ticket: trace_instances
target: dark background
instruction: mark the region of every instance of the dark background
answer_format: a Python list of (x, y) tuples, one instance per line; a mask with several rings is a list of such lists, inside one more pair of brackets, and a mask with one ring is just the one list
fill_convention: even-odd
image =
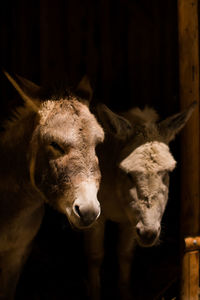
[[(88, 75), (94, 89), (94, 96), (97, 100), (105, 103), (112, 109), (116, 111), (125, 110), (133, 106), (138, 106), (142, 108), (146, 105), (153, 106), (163, 118), (179, 111), (178, 88), (178, 48), (177, 25), (177, 1), (143, 0), (42, 0), (2, 0), (0, 4), (0, 65), (2, 69), (19, 74), (42, 85), (50, 85), (60, 81), (66, 81), (71, 86), (76, 86), (84, 74)], [(86, 265), (82, 249), (82, 233), (72, 231), (65, 218), (48, 207), (43, 224), (34, 244), (31, 256), (24, 270), (18, 289), (18, 299), (86, 299)], [(163, 220), (162, 242), (158, 247), (151, 249), (138, 249), (132, 279), (135, 294), (138, 299), (161, 299), (158, 293), (165, 294), (165, 300), (177, 295), (177, 280), (179, 261), (178, 257), (179, 249), (179, 200), (180, 196), (179, 167), (172, 175), (169, 202)], [(108, 238), (105, 245), (108, 251), (103, 269), (104, 293), (104, 298), (109, 299), (114, 291), (116, 276), (115, 245), (117, 238), (115, 225), (109, 225), (108, 230)], [(0, 96), (1, 102), (0, 119), (1, 123), (9, 116), (13, 108), (22, 103), (18, 96), (1, 71), (0, 76)], [(174, 156), (179, 162), (179, 139), (170, 145)]]

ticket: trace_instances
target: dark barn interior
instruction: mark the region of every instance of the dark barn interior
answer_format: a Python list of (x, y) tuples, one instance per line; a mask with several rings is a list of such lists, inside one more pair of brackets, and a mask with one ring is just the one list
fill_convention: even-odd
[[(141, 0), (99, 0), (95, 1), (67, 0), (48, 1), (44, 0), (9, 0), (0, 2), (0, 37), (1, 41), (0, 54), (1, 75), (0, 80), (0, 92), (1, 104), (0, 117), (1, 123), (11, 115), (11, 111), (17, 106), (22, 104), (22, 101), (3, 74), (2, 69), (19, 74), (41, 85), (51, 86), (64, 81), (70, 86), (76, 86), (84, 74), (88, 75), (94, 90), (94, 97), (96, 101), (104, 103), (116, 112), (125, 110), (136, 105), (142, 108), (146, 105), (154, 107), (162, 118), (179, 111), (180, 107), (179, 97), (177, 1)], [(87, 268), (84, 256), (81, 232), (72, 230), (66, 218), (47, 206), (43, 223), (34, 243), (32, 252), (24, 268), (17, 291), (17, 299), (22, 300), (26, 299), (35, 300), (87, 299)], [(170, 145), (172, 152), (179, 165), (171, 176), (169, 201), (162, 223), (161, 243), (156, 247), (145, 249), (138, 248), (133, 265), (132, 283), (134, 299), (157, 300), (170, 300), (178, 297), (179, 279), (180, 193), (180, 137)], [(108, 224), (105, 246), (107, 250), (102, 272), (103, 288), (103, 299), (118, 298), (115, 288), (117, 281), (117, 268), (115, 248), (117, 241), (117, 229), (115, 224)]]

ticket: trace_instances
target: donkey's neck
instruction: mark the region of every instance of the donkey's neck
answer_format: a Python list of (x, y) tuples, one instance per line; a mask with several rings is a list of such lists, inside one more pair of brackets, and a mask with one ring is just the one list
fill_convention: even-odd
[(111, 179), (112, 181), (113, 175), (117, 172), (119, 167), (118, 165), (120, 162), (120, 153), (124, 146), (124, 142), (115, 138), (111, 136), (107, 136), (105, 142), (98, 147), (97, 151), (97, 155), (99, 158), (100, 168), (102, 175), (102, 181), (108, 182), (109, 183)]
[(4, 122), (3, 126), (4, 130), (1, 135), (1, 139), (0, 142), (3, 147), (13, 147), (26, 137), (26, 135), (30, 133), (33, 129), (34, 121), (36, 117), (36, 112), (32, 111), (29, 107), (25, 106), (16, 109), (12, 114), (10, 119)]
[[(102, 156), (101, 160), (105, 160), (109, 165), (114, 164), (116, 164), (117, 159), (118, 161), (119, 152), (124, 146), (124, 145), (123, 141), (111, 136), (106, 136), (104, 143), (100, 145), (97, 151), (97, 155), (101, 157)], [(109, 155), (104, 155), (107, 153)]]
[(33, 130), (36, 116), (35, 113), (25, 108), (21, 108), (16, 114), (16, 117), (12, 120), (5, 123), (5, 129), (0, 138), (1, 167), (0, 172), (0, 176), (4, 178), (14, 178), (20, 182), (22, 177), (24, 181), (28, 180), (28, 168), (27, 157), (29, 145)]

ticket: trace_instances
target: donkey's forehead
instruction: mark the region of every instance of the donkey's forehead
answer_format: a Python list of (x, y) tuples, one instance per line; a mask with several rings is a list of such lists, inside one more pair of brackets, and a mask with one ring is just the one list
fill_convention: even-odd
[(79, 116), (80, 118), (87, 113), (87, 109), (86, 105), (83, 104), (78, 101), (74, 98), (75, 99), (71, 98), (70, 99), (52, 100), (48, 100), (43, 102), (41, 106), (39, 111), (40, 119), (40, 124), (44, 125), (45, 123), (49, 123), (54, 117), (57, 118), (63, 115), (67, 116), (67, 119), (77, 118)]
[(165, 144), (161, 142), (153, 141), (155, 142), (149, 142), (142, 145), (137, 148), (127, 157), (120, 163), (120, 168), (124, 170), (126, 172), (138, 172), (143, 173), (156, 172), (165, 171), (163, 170), (171, 171), (175, 168), (176, 162), (170, 152), (169, 147)]
[(81, 132), (87, 138), (95, 138), (101, 141), (104, 139), (104, 134), (103, 130), (85, 104), (83, 104), (76, 100), (71, 99), (69, 100), (49, 101), (45, 101), (42, 106), (39, 112), (40, 118), (40, 124), (47, 129), (45, 131), (49, 129), (51, 131), (57, 132), (59, 135), (68, 136), (69, 139), (76, 139)]

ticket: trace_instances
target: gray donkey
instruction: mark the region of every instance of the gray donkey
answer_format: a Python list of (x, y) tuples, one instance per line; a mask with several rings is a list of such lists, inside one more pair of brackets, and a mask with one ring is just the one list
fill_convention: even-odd
[[(17, 109), (14, 117), (5, 124), (5, 129), (0, 138), (0, 153), (1, 157), (0, 180), (0, 189), (1, 193), (0, 200), (0, 299), (8, 300), (13, 299), (20, 272), (30, 250), (31, 243), (40, 227), (44, 211), (44, 203), (46, 202), (68, 217), (70, 223), (76, 227), (83, 228), (93, 224), (100, 214), (100, 207), (97, 197), (100, 179), (98, 160), (95, 151), (95, 146), (104, 139), (104, 132), (88, 108), (88, 101), (70, 93), (64, 98), (45, 98), (43, 89), (30, 81), (19, 76), (15, 79), (5, 72), (6, 76), (24, 100), (24, 106)], [(87, 94), (92, 92), (87, 81), (83, 80), (78, 87), (78, 91)]]
[(121, 140), (108, 134), (103, 145), (100, 145), (98, 154), (102, 175), (102, 179), (98, 197), (102, 210), (101, 215), (94, 227), (85, 233), (87, 258), (88, 258), (90, 296), (92, 300), (100, 299), (100, 269), (104, 254), (104, 233), (106, 220), (110, 220), (119, 224), (119, 240), (118, 245), (119, 267), (119, 284), (122, 300), (130, 299), (131, 295), (129, 286), (130, 282), (130, 278), (131, 264), (134, 252), (134, 248), (137, 243), (143, 247), (149, 247), (155, 245), (158, 241), (161, 230), (161, 220), (168, 200), (169, 180), (169, 172), (175, 168), (176, 163), (169, 149), (168, 144), (183, 127), (192, 114), (195, 104), (194, 102), (188, 109), (170, 117), (163, 121), (158, 122), (158, 116), (154, 110), (149, 108), (142, 110), (135, 108), (122, 115), (123, 122), (119, 123), (119, 117), (108, 109), (105, 105), (101, 105), (98, 110), (99, 118), (106, 129), (111, 128), (117, 128), (116, 132), (118, 136), (121, 136)]

